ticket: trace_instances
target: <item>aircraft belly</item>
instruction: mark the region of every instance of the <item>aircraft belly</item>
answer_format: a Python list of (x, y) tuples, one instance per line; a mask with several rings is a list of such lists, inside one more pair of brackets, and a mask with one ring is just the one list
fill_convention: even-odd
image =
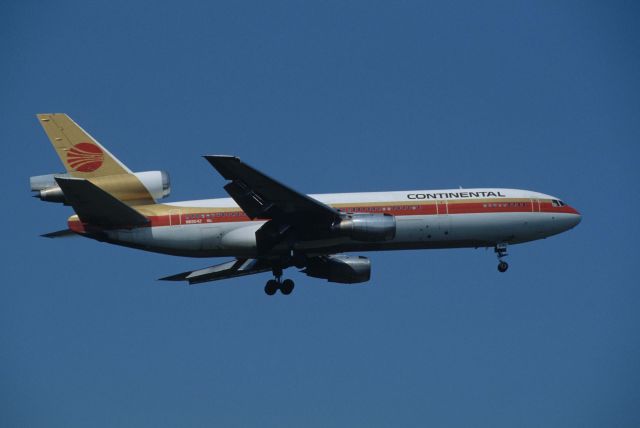
[(255, 255), (257, 251), (256, 238), (255, 232), (265, 223), (263, 222), (248, 222), (224, 232), (220, 239), (220, 248), (239, 256), (251, 256)]
[(391, 242), (395, 244), (408, 243), (418, 243), (446, 241), (450, 239), (449, 215), (428, 215), (426, 216), (412, 216), (398, 217), (396, 220), (396, 236)]
[(465, 247), (471, 243), (492, 245), (501, 242), (524, 242), (543, 238), (561, 232), (566, 229), (562, 219), (556, 214), (533, 212), (520, 212), (516, 213), (489, 213), (455, 214), (420, 216), (409, 216), (397, 218), (396, 238), (388, 242), (388, 246), (394, 248), (406, 244), (410, 247), (423, 244), (428, 247), (432, 244), (436, 246), (459, 243), (464, 243)]
[(178, 226), (148, 227), (129, 230), (119, 230), (108, 232), (110, 239), (125, 244), (129, 244), (143, 247), (151, 251), (160, 250), (165, 250), (196, 251), (202, 249), (201, 240), (201, 233), (199, 229), (199, 225), (182, 225)]
[(455, 240), (470, 240), (485, 241), (495, 243), (503, 242), (510, 243), (519, 243), (544, 238), (560, 232), (562, 230), (555, 231), (558, 227), (554, 219), (557, 215), (548, 213), (532, 212), (518, 212), (516, 213), (486, 213), (450, 215), (451, 229), (451, 237)]
[[(552, 213), (529, 212), (509, 213), (493, 213), (453, 214), (397, 217), (396, 236), (393, 240), (371, 243), (354, 241), (346, 237), (299, 242), (294, 247), (297, 251), (308, 252), (369, 251), (420, 248), (442, 248), (491, 246), (497, 243), (517, 243), (540, 239), (559, 233), (567, 229), (567, 223), (573, 220), (571, 215)], [(146, 227), (128, 230), (107, 231), (107, 235), (110, 242), (156, 252), (201, 257), (232, 256), (239, 257), (254, 257), (257, 253), (255, 233), (265, 222), (249, 222)], [(277, 246), (272, 249), (272, 253), (287, 253), (287, 248)]]
[(206, 251), (207, 250), (219, 250), (223, 248), (222, 241), (222, 237), (225, 232), (224, 226), (220, 225), (199, 225), (201, 244), (201, 249)]
[(115, 243), (143, 248), (149, 251), (166, 252), (179, 252), (192, 255), (223, 256), (233, 255), (237, 256), (254, 255), (256, 250), (255, 231), (261, 226), (262, 222), (250, 222), (252, 223), (218, 224), (199, 224), (140, 228), (129, 230), (116, 230), (107, 232), (109, 239)]

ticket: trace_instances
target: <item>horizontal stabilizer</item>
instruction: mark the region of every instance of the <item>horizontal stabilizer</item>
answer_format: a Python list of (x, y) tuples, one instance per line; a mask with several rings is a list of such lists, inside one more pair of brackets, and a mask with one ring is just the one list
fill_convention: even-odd
[(118, 227), (131, 228), (148, 224), (149, 220), (139, 212), (85, 179), (56, 177), (56, 181), (62, 190), (66, 200), (72, 207), (82, 222), (94, 225), (108, 227)]
[(259, 259), (239, 259), (227, 262), (203, 269), (193, 271), (189, 271), (174, 275), (165, 277), (159, 279), (166, 281), (188, 281), (190, 285), (219, 280), (255, 274), (271, 270), (271, 265)]
[(41, 235), (41, 237), (50, 238), (62, 238), (75, 237), (79, 236), (78, 234), (73, 231), (69, 229), (64, 229), (57, 231), (48, 233)]

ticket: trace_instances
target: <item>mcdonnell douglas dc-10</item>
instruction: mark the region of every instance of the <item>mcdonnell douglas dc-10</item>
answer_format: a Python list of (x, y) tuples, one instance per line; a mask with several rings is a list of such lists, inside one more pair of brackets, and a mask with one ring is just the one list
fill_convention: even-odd
[(553, 196), (526, 190), (491, 188), (326, 194), (306, 195), (283, 184), (232, 156), (213, 155), (204, 157), (228, 182), (224, 187), (230, 198), (164, 203), (157, 202), (170, 194), (169, 176), (163, 171), (133, 172), (128, 168), (65, 114), (39, 114), (38, 118), (68, 173), (31, 176), (31, 189), (40, 200), (68, 204), (76, 213), (68, 219), (68, 229), (43, 235), (47, 237), (78, 235), (104, 242), (160, 253), (191, 257), (229, 257), (234, 259), (214, 266), (161, 278), (170, 281), (184, 281), (194, 284), (272, 271), (273, 276), (264, 287), (265, 294), (290, 294), (295, 286), (291, 279), (282, 280), (283, 270), (294, 266), (309, 276), (344, 284), (362, 283), (370, 280), (371, 264), (368, 258), (343, 253), (386, 250), (493, 247), (498, 258), (498, 271), (505, 272), (509, 266), (503, 259), (507, 252), (507, 246), (545, 238), (571, 229), (580, 222), (581, 216), (575, 209)]

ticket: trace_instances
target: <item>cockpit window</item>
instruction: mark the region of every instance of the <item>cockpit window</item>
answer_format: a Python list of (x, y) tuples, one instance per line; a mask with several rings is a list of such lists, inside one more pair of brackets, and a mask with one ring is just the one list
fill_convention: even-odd
[(552, 200), (552, 206), (557, 207), (561, 207), (566, 205), (563, 201), (559, 200)]

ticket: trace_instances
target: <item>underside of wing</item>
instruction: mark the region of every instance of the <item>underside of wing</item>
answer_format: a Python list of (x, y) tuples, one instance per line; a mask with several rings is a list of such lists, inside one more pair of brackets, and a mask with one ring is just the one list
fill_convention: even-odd
[(272, 270), (272, 266), (263, 260), (255, 259), (238, 259), (217, 265), (198, 270), (184, 272), (179, 274), (169, 276), (159, 279), (166, 281), (187, 281), (190, 285), (219, 280), (255, 274)]

